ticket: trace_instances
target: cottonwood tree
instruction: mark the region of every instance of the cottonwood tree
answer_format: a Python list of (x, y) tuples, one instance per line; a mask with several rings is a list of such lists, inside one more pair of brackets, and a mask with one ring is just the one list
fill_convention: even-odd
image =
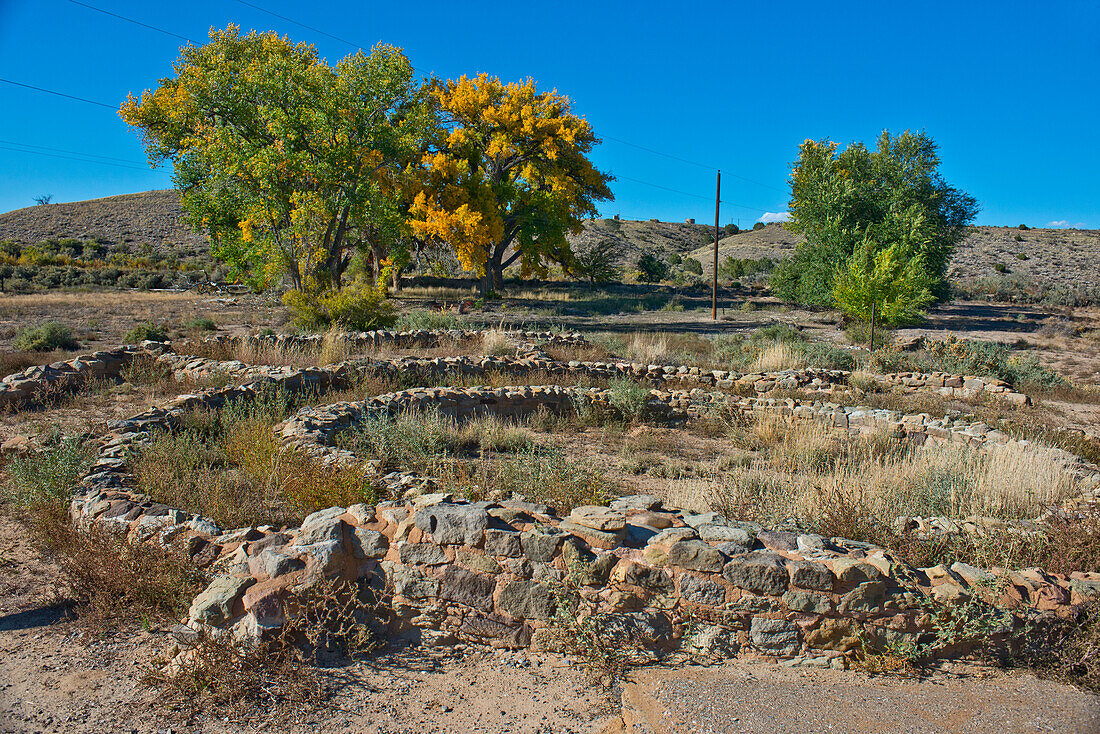
[[(849, 315), (870, 326), (868, 338), (868, 349), (873, 352), (876, 325), (892, 326), (912, 321), (923, 315), (923, 309), (935, 300), (932, 290), (933, 282), (917, 243), (905, 238), (883, 248), (869, 232), (845, 263), (835, 273), (832, 293), (836, 306)], [(919, 223), (915, 221), (910, 236), (919, 236)]]
[(483, 277), (482, 292), (503, 287), (503, 270), (519, 260), (525, 272), (543, 273), (549, 261), (569, 265), (572, 255), (566, 233), (580, 231), (582, 218), (596, 216), (595, 202), (614, 198), (608, 186), (612, 177), (599, 171), (586, 157), (598, 141), (587, 121), (571, 112), (569, 100), (555, 91), (539, 92), (533, 80), (505, 84), (496, 78), (483, 75), (435, 84), (432, 93), (441, 111), (446, 128), (437, 141), (436, 149), (423, 157), (420, 189), (413, 201), (410, 224), (417, 235), (450, 243), (461, 266)]
[[(835, 302), (834, 282), (839, 274), (850, 273), (852, 261), (867, 272), (866, 263), (879, 262), (879, 254), (895, 247), (888, 260), (903, 263), (919, 263), (924, 275), (919, 281), (934, 298), (946, 297), (946, 267), (951, 254), (979, 209), (975, 198), (946, 183), (938, 170), (940, 162), (935, 142), (925, 133), (906, 132), (894, 138), (884, 130), (874, 151), (857, 142), (838, 153), (838, 144), (827, 140), (803, 142), (791, 179), (790, 220), (782, 226), (790, 231), (806, 235), (793, 256), (777, 266), (771, 278), (772, 291), (784, 299), (804, 304), (832, 306)], [(878, 272), (902, 273), (897, 268), (881, 266)]]
[(371, 251), (375, 264), (402, 235), (400, 175), (418, 159), (437, 123), (431, 104), (406, 57), (396, 48), (380, 44), (367, 53), (357, 52), (330, 66), (318, 58), (315, 48), (269, 32), (241, 35), (235, 25), (211, 31), (209, 44), (184, 47), (171, 76), (137, 99), (132, 96), (121, 106), (121, 118), (141, 131), (152, 164), (172, 161), (183, 207), (195, 225), (210, 232), (213, 253), (254, 286), (262, 287), (287, 277), (294, 289), (314, 292), (337, 291), (361, 247)]

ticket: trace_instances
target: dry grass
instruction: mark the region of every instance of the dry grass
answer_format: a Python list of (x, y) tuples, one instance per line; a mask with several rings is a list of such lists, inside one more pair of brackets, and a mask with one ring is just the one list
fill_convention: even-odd
[(0, 295), (0, 318), (18, 315), (29, 309), (54, 308), (73, 306), (88, 308), (132, 307), (143, 308), (153, 305), (186, 303), (195, 300), (195, 294), (183, 292), (96, 291), (71, 292), (53, 291), (37, 293), (13, 295), (7, 294)]
[(306, 454), (282, 449), (272, 427), (290, 408), (279, 409), (276, 400), (256, 405), (232, 405), (217, 412), (200, 411), (192, 415), (181, 431), (161, 434), (130, 458), (138, 486), (157, 501), (208, 517), (225, 529), (266, 524), (296, 524), (311, 512), (325, 507), (375, 501), (377, 492), (357, 467), (323, 465)]
[(787, 342), (777, 342), (761, 350), (750, 364), (748, 371), (753, 372), (774, 372), (789, 369), (797, 369), (804, 366), (804, 359), (802, 355), (797, 349)]
[[(1047, 509), (1079, 494), (1079, 487), (1056, 454), (1041, 447), (1007, 444), (981, 453), (956, 444), (934, 444), (918, 448), (882, 433), (853, 437), (812, 424), (791, 422), (767, 415), (746, 429), (734, 430), (734, 444), (754, 452), (753, 458), (720, 463), (721, 479), (679, 483), (669, 498), (672, 504), (698, 510), (716, 509), (731, 519), (749, 519), (772, 525), (791, 519), (820, 533), (892, 545), (905, 544), (892, 530), (896, 518), (903, 516), (945, 516), (958, 521), (975, 515), (1006, 520), (1035, 518)], [(1061, 539), (1039, 539), (1038, 544), (1020, 535), (1027, 548), (1015, 543), (972, 544), (967, 548), (910, 548), (911, 556), (963, 551), (1008, 564), (1008, 555), (1020, 559), (1074, 554), (1091, 558), (1093, 542), (1081, 547), (1082, 535), (1076, 526)]]
[(625, 356), (629, 361), (650, 364), (663, 364), (668, 354), (668, 339), (664, 334), (646, 333), (634, 333), (626, 345)]
[(483, 354), (490, 356), (506, 356), (515, 354), (515, 349), (511, 344), (507, 335), (504, 331), (497, 329), (491, 329), (484, 332), (482, 336), (481, 343)]
[(382, 645), (392, 614), (387, 593), (379, 593), (365, 584), (332, 580), (317, 576), (310, 585), (296, 594), (293, 607), (301, 611), (291, 617), (274, 638), (252, 642), (201, 632), (195, 639), (171, 646), (163, 654), (154, 658), (143, 670), (142, 685), (156, 689), (161, 699), (185, 721), (201, 713), (236, 719), (247, 718), (274, 723), (296, 720), (326, 700), (328, 693), (318, 664), (327, 664), (331, 658), (343, 660), (359, 658)]
[(352, 353), (346, 333), (338, 324), (333, 324), (324, 335), (317, 358), (317, 363), (322, 366), (338, 363), (347, 360)]

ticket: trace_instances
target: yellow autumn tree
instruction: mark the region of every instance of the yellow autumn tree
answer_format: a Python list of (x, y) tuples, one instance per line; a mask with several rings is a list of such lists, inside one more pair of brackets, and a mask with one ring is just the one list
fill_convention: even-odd
[(519, 260), (525, 273), (542, 273), (549, 262), (571, 265), (572, 256), (566, 234), (580, 230), (582, 219), (596, 215), (595, 202), (614, 198), (608, 185), (612, 178), (595, 167), (586, 157), (599, 141), (588, 122), (570, 111), (570, 100), (556, 91), (539, 92), (533, 79), (506, 84), (483, 73), (477, 77), (434, 83), (432, 90), (445, 124), (432, 150), (426, 153), (411, 176), (410, 227), (417, 236), (449, 243), (463, 268), (484, 277), (482, 292), (503, 287), (503, 270)]

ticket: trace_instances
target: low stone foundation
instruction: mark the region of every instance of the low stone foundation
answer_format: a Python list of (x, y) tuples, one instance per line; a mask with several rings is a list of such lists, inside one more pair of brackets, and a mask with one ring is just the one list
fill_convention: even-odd
[[(223, 530), (210, 521), (134, 494), (124, 458), (126, 449), (145, 442), (153, 430), (173, 428), (188, 410), (252, 396), (267, 388), (322, 391), (337, 383), (348, 364), (321, 369), (285, 370), (243, 386), (179, 396), (162, 407), (115, 424), (72, 504), (74, 520), (116, 529), (133, 541), (179, 546), (214, 578), (191, 605), (187, 624), (251, 636), (270, 634), (283, 625), (295, 597), (321, 576), (365, 583), (390, 594), (396, 632), (431, 643), (457, 639), (506, 647), (543, 646), (564, 593), (572, 595), (581, 615), (602, 614), (639, 644), (657, 651), (683, 649), (709, 655), (751, 651), (769, 656), (830, 662), (859, 647), (863, 640), (910, 642), (930, 629), (929, 605), (982, 595), (1003, 606), (1062, 616), (1100, 590), (1100, 574), (1053, 575), (1036, 568), (1018, 572), (987, 571), (960, 564), (920, 569), (901, 564), (887, 550), (849, 540), (770, 529), (709, 514), (663, 507), (657, 497), (620, 497), (608, 507), (581, 507), (560, 518), (551, 507), (524, 502), (464, 503), (436, 493), (373, 506), (326, 509), (308, 516), (300, 528), (259, 527)], [(540, 408), (567, 410), (578, 399), (605, 401), (608, 393), (595, 388), (524, 387), (509, 388), (436, 388), (401, 391), (363, 401), (303, 410), (277, 428), (286, 444), (315, 451), (333, 461), (351, 460), (331, 444), (336, 432), (369, 414), (432, 407), (457, 418), (489, 412), (513, 416)], [(693, 391), (651, 391), (650, 409), (666, 419), (685, 419), (720, 405), (749, 414), (766, 411), (820, 421), (848, 430), (889, 428), (915, 439), (956, 441), (977, 445), (1011, 440), (981, 427), (869, 409)], [(1077, 461), (1072, 470), (1095, 476), (1095, 468)]]

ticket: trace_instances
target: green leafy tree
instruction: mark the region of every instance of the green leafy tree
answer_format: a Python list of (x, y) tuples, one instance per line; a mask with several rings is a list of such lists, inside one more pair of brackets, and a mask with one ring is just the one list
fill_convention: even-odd
[(572, 272), (594, 284), (618, 279), (622, 275), (618, 263), (622, 255), (622, 246), (619, 240), (608, 237), (600, 237), (584, 246), (578, 247), (572, 262)]
[(975, 198), (945, 183), (938, 169), (940, 162), (935, 142), (925, 133), (906, 132), (894, 138), (884, 130), (874, 151), (857, 142), (838, 153), (838, 144), (828, 141), (806, 141), (800, 148), (799, 160), (794, 164), (791, 181), (790, 220), (783, 226), (791, 232), (805, 234), (805, 239), (791, 258), (776, 266), (771, 278), (772, 291), (782, 298), (803, 304), (833, 306), (835, 274), (848, 268), (848, 262), (859, 250), (870, 247), (872, 255), (906, 241), (905, 258), (917, 258), (926, 271), (927, 288), (934, 298), (946, 297), (946, 267), (954, 246), (966, 235), (967, 227), (979, 210)]
[(638, 273), (638, 279), (643, 282), (658, 282), (664, 279), (668, 273), (668, 266), (652, 253), (646, 252), (641, 255), (638, 260), (636, 266)]
[(210, 233), (213, 253), (254, 286), (260, 288), (287, 277), (295, 289), (319, 292), (339, 289), (362, 247), (371, 251), (376, 272), (380, 255), (402, 236), (400, 175), (419, 154), (437, 124), (433, 109), (407, 58), (396, 48), (379, 44), (368, 54), (357, 52), (330, 66), (318, 58), (316, 48), (270, 33), (240, 35), (236, 26), (211, 31), (209, 44), (184, 47), (173, 77), (161, 80), (158, 87), (122, 104), (121, 118), (141, 131), (152, 163), (169, 160), (175, 165), (175, 181), (193, 225)]
[(869, 348), (873, 350), (876, 323), (889, 326), (912, 321), (922, 316), (924, 307), (935, 300), (931, 289), (932, 283), (928, 270), (919, 254), (915, 254), (908, 243), (898, 242), (882, 249), (872, 237), (866, 236), (848, 260), (835, 274), (832, 294), (837, 307), (849, 315), (870, 325)]

